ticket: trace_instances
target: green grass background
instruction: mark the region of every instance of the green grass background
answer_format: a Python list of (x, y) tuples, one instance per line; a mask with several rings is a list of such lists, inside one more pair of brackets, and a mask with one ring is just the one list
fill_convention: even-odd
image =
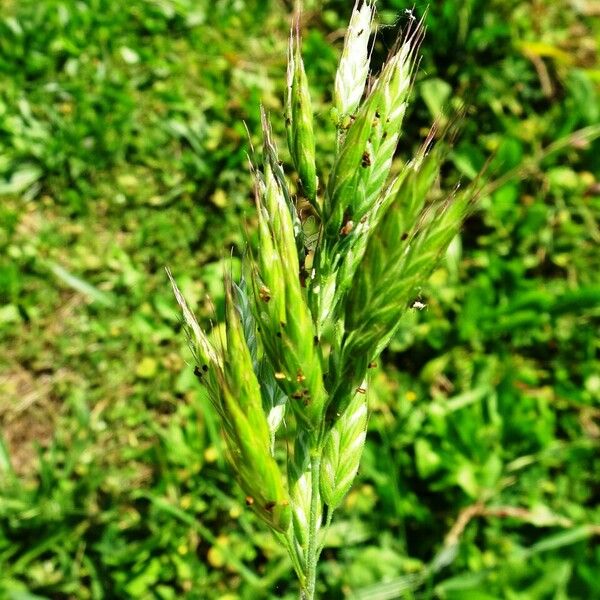
[[(212, 316), (207, 293), (222, 315), (221, 269), (232, 251), (239, 257), (244, 227), (253, 230), (244, 123), (258, 142), (260, 101), (273, 113), (280, 134), (286, 38), (292, 2), (273, 0), (2, 0), (0, 7), (0, 599), (175, 598), (294, 598), (296, 591), (288, 560), (246, 507), (223, 459), (217, 424), (193, 376), (176, 308), (163, 268), (168, 265), (205, 326)], [(442, 107), (461, 97), (471, 106), (445, 172), (450, 181), (470, 181), (492, 156), (486, 177), (494, 179), (520, 166), (520, 174), (481, 199), (480, 206), (421, 295), (428, 308), (410, 313), (374, 376), (368, 443), (357, 482), (340, 511), (323, 555), (320, 580), (322, 598), (487, 600), (600, 599), (600, 341), (600, 144), (575, 137), (559, 152), (537, 162), (529, 160), (553, 142), (600, 121), (600, 11), (593, 0), (444, 0), (430, 3), (423, 55), (398, 157), (409, 157)], [(304, 52), (319, 122), (317, 147), (327, 165), (327, 104), (351, 2), (306, 2)], [(379, 1), (380, 36), (373, 59), (380, 62), (407, 17), (405, 0)]]

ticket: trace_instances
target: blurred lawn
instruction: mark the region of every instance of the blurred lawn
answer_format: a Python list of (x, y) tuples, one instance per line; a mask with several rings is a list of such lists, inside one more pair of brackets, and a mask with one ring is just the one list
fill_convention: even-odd
[[(163, 267), (169, 265), (189, 300), (208, 324), (208, 293), (222, 311), (221, 267), (234, 245), (239, 256), (242, 224), (252, 229), (244, 121), (257, 141), (260, 102), (280, 114), (290, 2), (250, 0), (136, 0), (126, 4), (107, 0), (3, 0), (0, 21), (0, 599), (75, 598), (294, 598), (294, 585), (285, 556), (248, 511), (223, 462), (217, 427), (185, 360), (187, 350)], [(409, 156), (442, 106), (461, 96), (472, 106), (446, 172), (448, 182), (472, 179), (491, 155), (491, 179), (522, 165), (523, 172), (485, 197), (421, 297), (427, 308), (410, 314), (375, 376), (369, 439), (359, 479), (333, 529), (322, 563), (322, 598), (583, 599), (600, 598), (600, 338), (600, 143), (571, 139), (564, 150), (535, 165), (528, 158), (580, 128), (600, 124), (600, 11), (593, 0), (449, 0), (431, 3), (421, 66), (399, 156)], [(304, 49), (322, 131), (328, 127), (327, 101), (350, 3), (308, 1)], [(381, 29), (374, 56), (383, 59), (407, 5), (404, 0), (379, 1)]]

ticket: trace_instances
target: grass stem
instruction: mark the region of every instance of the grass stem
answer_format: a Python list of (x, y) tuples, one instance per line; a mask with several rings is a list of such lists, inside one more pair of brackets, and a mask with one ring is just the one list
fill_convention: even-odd
[(319, 489), (321, 458), (321, 449), (319, 445), (318, 450), (311, 452), (311, 499), (308, 538), (308, 544), (306, 560), (306, 568), (304, 585), (301, 591), (301, 600), (314, 600), (315, 596), (316, 578), (316, 571), (319, 549), (318, 543), (319, 517), (318, 511), (319, 507)]

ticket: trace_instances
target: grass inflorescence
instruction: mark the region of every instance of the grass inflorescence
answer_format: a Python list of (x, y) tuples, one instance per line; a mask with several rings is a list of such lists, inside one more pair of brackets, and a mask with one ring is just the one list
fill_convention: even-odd
[[(396, 332), (401, 319), (460, 228), (472, 200), (472, 188), (454, 191), (434, 202), (429, 193), (438, 176), (448, 145), (442, 134), (436, 143), (434, 127), (417, 155), (392, 176), (392, 165), (406, 112), (424, 32), (421, 22), (412, 21), (396, 42), (378, 75), (368, 77), (375, 4), (368, 1), (355, 4), (335, 81), (332, 114), (335, 124), (335, 154), (331, 171), (325, 178), (321, 172), (316, 150), (310, 92), (302, 57), (299, 14), (293, 21), (289, 40), (285, 114), (288, 148), (300, 183), (294, 196), (282, 168), (267, 112), (262, 113), (263, 147), (260, 159), (252, 151), (250, 159), (258, 224), (258, 249), (244, 258), (243, 278), (237, 285), (226, 276), (226, 333), (212, 343), (199, 327), (173, 281), (185, 319), (198, 368), (220, 420), (231, 463), (250, 506), (287, 546), (300, 581), (302, 598), (311, 599), (315, 593), (316, 566), (325, 529), (356, 477), (366, 436), (368, 413), (369, 368)], [(316, 242), (308, 242), (302, 222), (310, 217), (318, 223)], [(286, 449), (284, 461), (278, 451), (280, 438)], [(310, 203), (310, 211), (298, 210), (301, 203)]]

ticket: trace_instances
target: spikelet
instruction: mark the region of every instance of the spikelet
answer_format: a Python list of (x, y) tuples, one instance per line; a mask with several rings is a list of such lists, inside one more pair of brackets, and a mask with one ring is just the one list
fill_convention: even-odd
[(287, 79), (287, 86), (285, 103), (286, 129), (288, 145), (294, 166), (298, 173), (305, 194), (308, 200), (317, 208), (317, 179), (315, 161), (315, 141), (313, 129), (313, 115), (309, 88), (300, 49), (299, 17), (297, 17), (290, 33), (288, 52)]
[(405, 168), (392, 182), (385, 190), (369, 215), (368, 219), (356, 226), (354, 239), (350, 240), (342, 255), (336, 275), (335, 288), (335, 293), (332, 304), (332, 317), (338, 320), (344, 318), (337, 309), (342, 306), (346, 295), (353, 283), (356, 271), (359, 266), (367, 246), (370, 235), (377, 229), (388, 205), (397, 195), (399, 190), (404, 186), (405, 180), (409, 174), (409, 169)]
[[(440, 140), (431, 150), (432, 141), (438, 129), (434, 126), (414, 159), (407, 164), (380, 196), (364, 225), (357, 235), (351, 247), (344, 256), (337, 275), (335, 305), (341, 304), (349, 288), (353, 285), (355, 273), (363, 257), (371, 232), (378, 237), (390, 240), (392, 247), (390, 252), (398, 247), (398, 241), (402, 242), (402, 237), (407, 235), (414, 227), (437, 177), (442, 163), (448, 151), (448, 145)], [(373, 274), (372, 278), (375, 282), (380, 274)], [(392, 203), (394, 207), (387, 213)]]
[[(288, 455), (288, 482), (292, 513), (292, 520), (295, 536), (301, 546), (306, 547), (307, 541), (306, 534), (309, 524), (311, 500), (312, 478), (310, 459), (310, 436), (300, 429), (296, 434), (294, 442), (293, 452)], [(319, 501), (317, 520), (320, 528), (322, 513), (321, 504)]]
[[(251, 301), (247, 294), (246, 278), (243, 274), (239, 284), (233, 284), (235, 292), (235, 304), (240, 317), (246, 343), (251, 356), (254, 369), (260, 384), (263, 408), (266, 415), (271, 438), (271, 449), (273, 450), (276, 432), (282, 424), (285, 412), (287, 397), (278, 386), (271, 366), (269, 361), (262, 352), (258, 342), (255, 318), (252, 312)], [(243, 264), (247, 265), (246, 259)]]
[(246, 344), (250, 353), (255, 371), (257, 370), (260, 358), (257, 338), (256, 333), (256, 326), (249, 297), (247, 293), (247, 284), (243, 273), (239, 283), (232, 282), (235, 296), (235, 305), (238, 312), (243, 331)]
[(258, 441), (255, 431), (237, 402), (237, 397), (233, 395), (229, 389), (225, 389), (222, 396), (227, 418), (223, 424), (224, 436), (227, 444), (229, 461), (234, 470), (239, 483), (246, 496), (248, 505), (269, 525), (277, 531), (286, 532), (291, 520), (291, 512), (289, 500), (278, 465), (270, 454), (269, 447)]
[[(348, 396), (364, 377), (369, 363), (388, 345), (399, 325), (401, 316), (405, 313), (421, 285), (426, 281), (460, 228), (471, 206), (472, 191), (466, 190), (429, 208), (419, 218), (410, 235), (397, 237), (398, 227), (390, 226), (380, 229), (370, 238), (353, 286), (348, 294), (345, 310), (345, 333), (340, 356), (332, 365), (336, 371), (334, 377), (338, 385), (331, 393), (332, 397), (328, 411), (330, 416), (344, 409), (348, 402)], [(393, 218), (393, 211), (384, 218)], [(395, 246), (395, 252), (388, 251)]]
[(169, 272), (168, 273), (178, 302), (181, 306), (186, 324), (191, 328), (196, 340), (195, 358), (198, 362), (197, 371), (205, 385), (212, 403), (220, 415), (229, 458), (240, 485), (251, 502), (252, 509), (276, 531), (286, 531), (291, 519), (289, 500), (279, 468), (271, 455), (271, 440), (269, 427), (262, 405), (261, 389), (255, 373), (250, 349), (247, 342), (238, 307), (234, 303), (231, 282), (226, 282), (227, 319), (226, 336), (227, 348), (215, 349), (202, 331)]
[(223, 371), (218, 371), (225, 415), (224, 424), (225, 435), (231, 461), (241, 486), (248, 498), (252, 498), (252, 508), (275, 529), (284, 531), (289, 523), (290, 516), (289, 501), (279, 469), (271, 455), (270, 431), (262, 406), (261, 390), (253, 366), (250, 351), (247, 345), (238, 310), (233, 301), (231, 285), (228, 281), (226, 287), (227, 319), (227, 360), (223, 360)]
[(369, 40), (374, 13), (374, 3), (367, 0), (359, 8), (359, 1), (355, 3), (345, 38), (343, 51), (336, 74), (334, 90), (334, 106), (337, 112), (338, 122), (343, 123), (345, 117), (354, 113), (360, 103), (364, 90), (369, 70)]
[(373, 206), (388, 176), (406, 108), (413, 77), (415, 57), (422, 35), (422, 28), (420, 23), (409, 31), (385, 65), (371, 92), (362, 106), (348, 132), (334, 164), (328, 183), (324, 211), (325, 226), (327, 236), (337, 240), (343, 232), (342, 227), (349, 222), (358, 223)]
[(271, 444), (274, 445), (274, 437), (283, 422), (288, 399), (286, 395), (278, 385), (272, 368), (267, 358), (258, 365), (257, 375), (261, 382), (261, 389), (263, 401), (263, 408), (267, 416), (267, 420), (271, 436)]
[(221, 380), (221, 393), (226, 416), (224, 426), (228, 448), (232, 464), (238, 476), (240, 484), (248, 498), (252, 498), (251, 507), (276, 530), (285, 531), (290, 522), (291, 514), (288, 497), (279, 468), (271, 454), (271, 439), (269, 427), (262, 405), (260, 386), (253, 368), (252, 359), (247, 344), (237, 308), (234, 304), (231, 283), (226, 283), (227, 319), (227, 360), (223, 360), (223, 370)]
[(366, 390), (366, 383), (363, 383), (341, 416), (337, 420), (327, 435), (324, 447), (320, 475), (320, 483), (321, 495), (331, 510), (338, 507), (349, 490), (358, 470), (365, 441), (368, 418), (368, 410)]

